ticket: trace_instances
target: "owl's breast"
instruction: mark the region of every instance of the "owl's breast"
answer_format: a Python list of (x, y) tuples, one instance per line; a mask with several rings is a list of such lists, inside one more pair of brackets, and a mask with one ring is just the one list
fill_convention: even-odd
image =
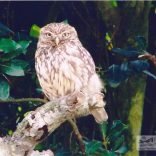
[(75, 91), (79, 91), (85, 85), (87, 85), (88, 74), (86, 69), (84, 68), (83, 67), (83, 61), (75, 56), (67, 54), (65, 51), (57, 51), (54, 53), (49, 53), (46, 55), (41, 56), (43, 57), (36, 58), (36, 63), (35, 65), (37, 74), (39, 81), (40, 84), (46, 96), (50, 99), (57, 98), (74, 92)]

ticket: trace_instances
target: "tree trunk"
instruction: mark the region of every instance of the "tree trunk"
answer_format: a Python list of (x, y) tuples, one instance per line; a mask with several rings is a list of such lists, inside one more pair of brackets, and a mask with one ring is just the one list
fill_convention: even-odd
[[(148, 18), (151, 2), (137, 1), (128, 1), (126, 2), (118, 3), (121, 7), (113, 7), (110, 2), (96, 2), (99, 10), (107, 27), (108, 31), (113, 35), (113, 46), (123, 48), (131, 44), (137, 35), (144, 36), (148, 40)], [(136, 136), (140, 134), (140, 130), (141, 128), (144, 97), (146, 82), (146, 77), (142, 76), (135, 76), (127, 81), (129, 82), (125, 82), (116, 89), (111, 91), (113, 96), (110, 97), (113, 102), (111, 109), (115, 108), (118, 110), (110, 110), (111, 112), (113, 111), (116, 116), (115, 118), (119, 118), (128, 124), (130, 131), (130, 135), (127, 139), (131, 148), (127, 155), (128, 156), (138, 156), (139, 152), (136, 149)]]
[[(144, 114), (143, 118), (142, 129), (142, 135), (155, 135), (156, 129), (156, 96), (155, 92), (156, 88), (156, 80), (152, 78), (148, 77), (147, 81), (146, 92), (145, 94), (146, 96), (144, 103), (143, 114)], [(156, 53), (155, 51), (156, 47), (156, 42), (155, 44), (156, 38), (156, 33), (155, 29), (156, 27), (156, 23), (153, 21), (156, 21), (156, 16), (154, 8), (151, 11), (149, 18), (149, 44), (148, 51), (151, 52), (152, 55), (155, 55)], [(142, 156), (155, 156), (156, 151), (144, 151), (140, 152), (140, 154)], [(156, 68), (155, 66), (151, 64), (150, 71), (156, 75)]]

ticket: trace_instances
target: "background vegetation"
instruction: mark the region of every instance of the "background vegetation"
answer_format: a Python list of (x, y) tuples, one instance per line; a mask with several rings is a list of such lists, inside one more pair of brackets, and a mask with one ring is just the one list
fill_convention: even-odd
[[(3, 2), (0, 3), (0, 100), (0, 136), (11, 135), (15, 129), (17, 124), (21, 121), (28, 111), (30, 111), (42, 104), (45, 99), (37, 80), (34, 68), (34, 56), (36, 48), (37, 39), (29, 34), (32, 25), (35, 24), (41, 27), (50, 22), (60, 22), (67, 20), (69, 24), (75, 27), (83, 44), (89, 51), (93, 57), (97, 66), (97, 70), (106, 84), (107, 91), (105, 99), (107, 103), (106, 109), (108, 113), (109, 118), (108, 122), (101, 125), (96, 124), (92, 116), (81, 118), (76, 121), (83, 139), (83, 145), (79, 144), (79, 140), (68, 123), (64, 124), (59, 128), (41, 144), (35, 148), (41, 150), (50, 148), (55, 152), (57, 156), (73, 155), (104, 156), (114, 156), (119, 155), (138, 156), (139, 152), (136, 149), (136, 136), (141, 134), (148, 135), (155, 135), (156, 123), (156, 119), (155, 104), (156, 100), (155, 91), (156, 84), (155, 75), (156, 73), (154, 64), (147, 60), (138, 58), (138, 56), (148, 53), (155, 54), (156, 38), (155, 24), (156, 18), (155, 9), (156, 3), (151, 1), (133, 1), (121, 2), (113, 0), (114, 1), (88, 2)], [(140, 156), (155, 156), (155, 152), (140, 152)]]

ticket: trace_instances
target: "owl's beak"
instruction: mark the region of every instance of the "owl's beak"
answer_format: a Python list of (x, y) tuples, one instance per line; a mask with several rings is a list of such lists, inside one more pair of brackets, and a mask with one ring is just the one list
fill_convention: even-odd
[(55, 39), (55, 43), (58, 47), (59, 42), (60, 42), (58, 37), (56, 37)]

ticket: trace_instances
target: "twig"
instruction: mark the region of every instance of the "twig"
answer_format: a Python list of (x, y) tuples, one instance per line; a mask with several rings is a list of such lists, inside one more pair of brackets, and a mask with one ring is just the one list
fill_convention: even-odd
[(10, 99), (4, 100), (0, 100), (0, 103), (18, 103), (31, 102), (29, 101), (33, 102), (42, 103), (46, 103), (47, 101), (43, 99), (37, 98), (23, 98), (19, 99)]
[(156, 56), (149, 53), (144, 53), (146, 54), (140, 55), (137, 57), (140, 59), (146, 59), (152, 62), (155, 67), (156, 65)]
[(82, 151), (82, 155), (85, 156), (86, 155), (85, 150), (85, 145), (83, 141), (82, 135), (81, 135), (77, 126), (76, 122), (71, 119), (68, 119), (68, 121), (71, 125), (76, 136), (79, 142), (81, 151)]

